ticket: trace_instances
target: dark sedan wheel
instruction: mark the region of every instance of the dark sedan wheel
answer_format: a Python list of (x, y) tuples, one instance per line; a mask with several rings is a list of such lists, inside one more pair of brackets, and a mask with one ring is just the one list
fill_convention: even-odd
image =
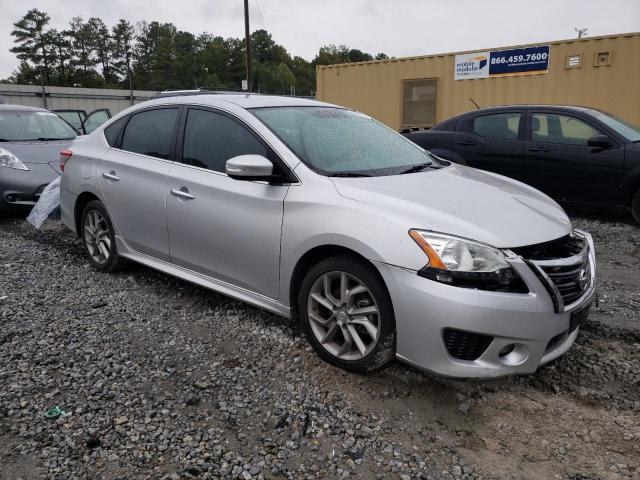
[(631, 210), (633, 217), (634, 218), (636, 222), (640, 224), (640, 188), (635, 194), (632, 200), (631, 206)]
[(115, 233), (109, 216), (103, 204), (99, 200), (95, 200), (88, 203), (83, 210), (80, 235), (82, 240), (85, 252), (90, 262), (97, 270), (105, 272), (111, 272), (117, 270), (123, 266), (126, 261), (118, 255), (115, 240)]
[(329, 363), (347, 370), (357, 372), (366, 372), (380, 368), (395, 357), (395, 322), (390, 298), (384, 285), (372, 267), (363, 262), (347, 257), (332, 257), (322, 261), (311, 268), (302, 282), (298, 303), (303, 328), (309, 341), (319, 355)]

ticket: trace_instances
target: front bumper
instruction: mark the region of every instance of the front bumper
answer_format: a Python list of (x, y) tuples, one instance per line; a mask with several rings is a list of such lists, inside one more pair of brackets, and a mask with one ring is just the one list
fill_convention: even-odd
[(30, 170), (21, 170), (10, 168), (0, 167), (0, 211), (11, 212), (29, 211), (36, 203), (43, 188), (56, 178), (60, 174), (48, 163), (40, 164), (29, 163), (27, 166)]
[[(557, 299), (552, 298), (553, 292), (532, 266), (520, 257), (513, 255), (508, 260), (529, 288), (529, 293), (508, 293), (485, 291), (449, 286), (418, 276), (416, 272), (380, 263), (377, 266), (388, 288), (392, 301), (396, 319), (398, 359), (420, 368), (450, 377), (488, 377), (535, 372), (539, 366), (558, 357), (567, 351), (575, 341), (579, 328), (572, 328), (572, 316), (588, 307), (595, 296), (596, 277), (595, 260), (591, 238), (587, 235), (589, 243), (588, 259), (591, 264), (589, 284), (578, 300), (559, 309)], [(445, 345), (443, 334), (447, 328), (491, 337), (489, 344), (479, 357), (473, 360), (461, 360), (452, 356)], [(516, 346), (511, 353), (504, 354), (509, 346)]]

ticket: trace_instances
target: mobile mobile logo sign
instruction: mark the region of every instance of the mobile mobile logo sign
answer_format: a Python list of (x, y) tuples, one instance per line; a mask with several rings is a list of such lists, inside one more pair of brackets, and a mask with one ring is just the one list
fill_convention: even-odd
[(495, 51), (477, 52), (469, 54), (455, 55), (455, 80), (475, 79), (502, 76), (525, 75), (545, 73), (548, 71), (549, 53), (549, 45), (538, 46)]

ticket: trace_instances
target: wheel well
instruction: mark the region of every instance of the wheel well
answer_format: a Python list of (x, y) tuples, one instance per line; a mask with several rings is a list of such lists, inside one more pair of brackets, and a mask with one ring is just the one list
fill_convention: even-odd
[(313, 265), (326, 258), (340, 255), (355, 258), (371, 266), (381, 281), (386, 286), (382, 277), (377, 269), (368, 259), (351, 249), (335, 245), (322, 245), (314, 248), (304, 254), (298, 261), (292, 273), (289, 293), (290, 297), (291, 317), (297, 320), (297, 299), (300, 286), (306, 273)]
[(94, 200), (99, 200), (97, 196), (89, 192), (84, 192), (78, 196), (74, 208), (74, 221), (76, 229), (76, 234), (80, 237), (81, 227), (81, 220), (82, 213), (86, 205), (90, 202)]

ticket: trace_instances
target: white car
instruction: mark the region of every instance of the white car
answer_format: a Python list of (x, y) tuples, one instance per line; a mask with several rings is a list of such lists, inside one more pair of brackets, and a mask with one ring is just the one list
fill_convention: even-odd
[[(547, 196), (515, 180), (442, 161), (366, 115), (325, 103), (287, 97), (229, 94), (180, 95), (154, 99), (126, 110), (89, 135), (78, 138), (62, 156), (62, 217), (65, 224), (80, 236), (90, 262), (100, 271), (112, 271), (129, 259), (282, 315), (298, 318), (312, 346), (327, 362), (352, 371), (369, 371), (396, 359), (448, 376), (483, 377), (530, 372), (567, 351), (573, 343), (595, 295), (596, 274), (593, 244), (588, 233), (574, 230), (564, 211)], [(246, 348), (261, 348), (249, 341)]]

